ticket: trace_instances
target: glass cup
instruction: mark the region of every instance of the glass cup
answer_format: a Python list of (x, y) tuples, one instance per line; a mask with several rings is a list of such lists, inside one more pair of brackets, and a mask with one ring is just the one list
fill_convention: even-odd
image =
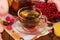
[[(24, 27), (29, 28), (34, 28), (39, 22), (42, 15), (41, 11), (40, 13), (39, 11), (39, 16), (38, 17), (34, 19), (33, 18), (27, 19), (29, 18), (26, 19), (22, 17), (21, 17), (20, 13), (23, 11), (27, 10), (29, 12), (27, 12), (28, 14), (31, 10), (38, 12), (36, 11), (37, 10), (40, 10), (38, 8), (34, 8), (37, 9), (35, 10), (33, 10), (32, 7), (24, 7), (20, 9), (19, 8), (18, 14), (18, 18), (19, 16), (20, 21)], [(31, 14), (31, 13), (30, 12), (30, 14)]]
[[(24, 7), (18, 10), (18, 17), (19, 17), (20, 22), (21, 22), (22, 26), (26, 31), (29, 30), (30, 32), (36, 31), (36, 29), (39, 24), (39, 23), (42, 23), (42, 26), (43, 24), (46, 25), (44, 23), (47, 22), (47, 18), (45, 16), (42, 16), (42, 12), (40, 11), (40, 9), (37, 8), (32, 8), (32, 7)], [(28, 19), (29, 17), (28, 18), (24, 18), (20, 15), (21, 12), (25, 11), (25, 10), (28, 10), (27, 15), (28, 13), (32, 14), (30, 12), (32, 10), (39, 13), (39, 16), (36, 18), (33, 19), (32, 18)], [(26, 29), (27, 29), (27, 30)]]

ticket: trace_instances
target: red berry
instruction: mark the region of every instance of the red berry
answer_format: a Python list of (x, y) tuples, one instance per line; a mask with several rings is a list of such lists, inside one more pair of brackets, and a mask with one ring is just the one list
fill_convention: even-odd
[(7, 16), (6, 19), (6, 21), (10, 21), (10, 16)]
[(52, 21), (56, 21), (54, 20), (57, 19), (59, 16), (60, 18), (60, 15), (58, 14), (60, 14), (57, 9), (55, 3), (48, 3), (46, 6), (46, 3), (41, 2), (37, 4), (36, 3), (36, 7), (40, 9), (43, 15), (47, 16), (48, 20)]
[(12, 30), (12, 26), (10, 25), (8, 25), (7, 28), (8, 30)]
[(12, 25), (14, 23), (14, 19), (11, 19), (10, 22)]

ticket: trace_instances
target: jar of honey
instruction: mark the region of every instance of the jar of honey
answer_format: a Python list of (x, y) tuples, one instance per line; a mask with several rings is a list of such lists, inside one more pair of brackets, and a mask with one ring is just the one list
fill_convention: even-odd
[(17, 12), (20, 7), (20, 1), (18, 0), (13, 0), (12, 6), (13, 10)]
[(10, 15), (11, 14), (16, 16), (19, 9), (23, 7), (26, 7), (31, 5), (31, 2), (28, 0), (8, 0), (9, 8)]

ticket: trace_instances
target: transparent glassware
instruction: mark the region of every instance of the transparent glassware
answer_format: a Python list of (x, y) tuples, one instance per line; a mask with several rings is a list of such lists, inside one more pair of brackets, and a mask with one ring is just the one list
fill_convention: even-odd
[[(30, 28), (34, 28), (39, 22), (42, 15), (42, 14), (43, 13), (39, 12), (40, 13), (38, 18), (33, 19), (31, 20), (32, 19), (29, 20), (25, 19), (19, 15), (20, 13), (21, 12), (25, 10), (34, 10), (30, 7), (25, 7), (21, 8), (18, 12), (18, 16), (20, 20), (20, 21), (22, 24), (23, 25), (25, 26), (23, 27)], [(33, 11), (37, 11), (36, 10), (38, 11), (40, 9), (36, 8), (37, 9)], [(28, 13), (28, 12), (27, 11), (27, 13)]]
[[(33, 34), (39, 31), (41, 27), (42, 28), (44, 29), (42, 30), (43, 32), (46, 28), (48, 26), (47, 21), (48, 21), (46, 16), (43, 16), (41, 11), (39, 10), (41, 9), (35, 8), (32, 9), (31, 7), (24, 7), (20, 9), (19, 9), (18, 13), (19, 20), (22, 26), (23, 30), (25, 30), (28, 34)], [(20, 16), (19, 14), (23, 11), (26, 10), (32, 10), (38, 12), (39, 12), (39, 16), (36, 18), (32, 20), (30, 19), (28, 20), (22, 17), (21, 18), (21, 14)], [(27, 11), (27, 13), (28, 13), (28, 12)], [(45, 26), (45, 29), (44, 28)], [(31, 32), (32, 32), (33, 33), (31, 33)]]

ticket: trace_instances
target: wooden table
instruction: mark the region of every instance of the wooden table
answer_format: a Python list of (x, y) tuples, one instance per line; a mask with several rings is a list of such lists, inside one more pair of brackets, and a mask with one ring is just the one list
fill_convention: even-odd
[[(19, 37), (16, 38), (15, 36), (12, 36), (12, 34), (11, 35), (12, 31), (9, 31), (9, 32), (6, 29), (2, 32), (2, 38), (3, 38), (3, 40), (17, 40), (17, 38), (19, 38)], [(35, 40), (60, 40), (60, 38), (56, 36), (55, 36), (53, 32), (47, 35), (41, 37)], [(11, 32), (11, 33), (10, 33)]]
[(18, 34), (19, 33), (17, 33), (12, 30), (7, 30), (6, 27), (2, 34), (4, 36), (2, 36), (4, 40), (6, 39), (7, 40), (20, 40), (20, 38)]

